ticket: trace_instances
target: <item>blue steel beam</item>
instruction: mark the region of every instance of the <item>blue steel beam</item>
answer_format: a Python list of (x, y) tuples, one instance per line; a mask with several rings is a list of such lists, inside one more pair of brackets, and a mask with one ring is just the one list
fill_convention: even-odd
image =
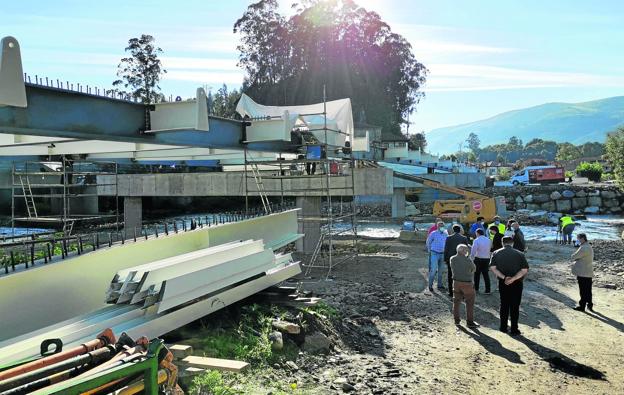
[[(84, 93), (31, 84), (26, 84), (27, 107), (23, 108), (8, 106), (0, 107), (0, 133), (95, 140), (188, 146), (207, 148), (244, 149), (244, 122), (236, 120), (210, 116), (209, 121), (210, 131), (180, 130), (151, 133), (144, 133), (146, 126), (145, 118), (147, 105)], [(297, 149), (292, 143), (280, 141), (247, 144), (247, 149), (280, 152), (293, 152)]]

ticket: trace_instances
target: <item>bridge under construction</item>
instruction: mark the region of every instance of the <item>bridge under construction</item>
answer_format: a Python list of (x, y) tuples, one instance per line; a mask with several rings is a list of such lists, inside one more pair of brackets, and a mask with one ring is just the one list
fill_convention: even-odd
[[(4, 245), (11, 257), (4, 259), (5, 274), (0, 276), (0, 366), (10, 366), (17, 378), (0, 376), (0, 391), (44, 385), (39, 380), (29, 381), (17, 373), (21, 365), (42, 359), (42, 344), (53, 337), (72, 349), (97, 339), (103, 345), (114, 342), (107, 331), (135, 338), (156, 338), (215, 311), (301, 274), (302, 266), (322, 268), (329, 274), (334, 266), (358, 256), (356, 195), (391, 196), (394, 216), (404, 217), (405, 189), (432, 182), (401, 176), (368, 160), (374, 156), (368, 135), (355, 137), (350, 99), (343, 99), (302, 106), (276, 107), (264, 106), (243, 95), (237, 107), (241, 120), (219, 118), (208, 114), (206, 91), (199, 87), (193, 100), (145, 104), (92, 87), (35, 76), (34, 82), (22, 70), (19, 42), (10, 36), (3, 39), (0, 63), (0, 158), (12, 160), (11, 189), (12, 224), (45, 225), (61, 233), (40, 238), (15, 236)], [(175, 226), (148, 234), (142, 220), (142, 198), (152, 196), (245, 196), (245, 207), (216, 220), (193, 221), (181, 231)], [(118, 163), (219, 161), (221, 171), (177, 174), (119, 174)], [(114, 224), (107, 243), (80, 230), (97, 220)], [(341, 231), (335, 225), (347, 225), (351, 242), (335, 257), (334, 240)], [(144, 362), (160, 348), (136, 341)], [(114, 199), (114, 209), (105, 214), (98, 211), (99, 197)], [(13, 252), (24, 249), (24, 261), (17, 262)], [(298, 208), (290, 209), (286, 203), (288, 197), (294, 197)], [(335, 200), (345, 198), (348, 204), (334, 208)], [(57, 385), (51, 392), (65, 393), (66, 387)], [(54, 256), (59, 243), (62, 257)], [(85, 381), (72, 381), (77, 387)], [(73, 243), (74, 253), (66, 246)], [(123, 217), (118, 213), (123, 203)]]

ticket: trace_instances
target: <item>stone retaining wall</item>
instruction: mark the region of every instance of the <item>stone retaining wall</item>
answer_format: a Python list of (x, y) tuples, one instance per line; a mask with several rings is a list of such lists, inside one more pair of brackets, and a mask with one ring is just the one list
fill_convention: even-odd
[(581, 214), (621, 214), (624, 210), (624, 192), (615, 186), (599, 186), (546, 185), (540, 186), (494, 187), (485, 189), (485, 193), (491, 196), (504, 196), (507, 203), (507, 209), (513, 211), (522, 209)]

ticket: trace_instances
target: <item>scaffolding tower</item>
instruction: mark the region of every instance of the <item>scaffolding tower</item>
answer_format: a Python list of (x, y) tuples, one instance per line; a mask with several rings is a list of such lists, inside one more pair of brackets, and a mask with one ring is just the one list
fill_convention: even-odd
[[(284, 157), (281, 153), (278, 159), (267, 161), (253, 158), (250, 152), (244, 151), (244, 182), (246, 211), (249, 211), (249, 196), (259, 196), (264, 210), (267, 214), (273, 211), (270, 197), (279, 198), (280, 204), (284, 205), (285, 190), (292, 196), (307, 198), (312, 197), (319, 197), (321, 201), (320, 210), (316, 215), (302, 209), (299, 219), (300, 233), (318, 235), (318, 240), (313, 249), (300, 251), (303, 256), (302, 262), (306, 269), (305, 275), (309, 275), (313, 268), (325, 269), (328, 277), (336, 266), (350, 259), (357, 261), (358, 253), (357, 226), (357, 203), (355, 193), (355, 177), (354, 172), (357, 163), (349, 144), (342, 146), (329, 143), (332, 134), (347, 134), (339, 130), (328, 128), (326, 101), (324, 96), (322, 113), (299, 114), (305, 116), (323, 116), (323, 128), (297, 130), (301, 137), (301, 142), (298, 146), (299, 155), (288, 154)], [(317, 137), (313, 132), (321, 132), (322, 139)], [(344, 203), (344, 196), (351, 198)]]
[[(65, 236), (71, 235), (75, 222), (98, 222), (108, 219), (114, 219), (117, 225), (119, 221), (119, 202), (117, 186), (117, 180), (118, 168), (116, 162), (97, 162), (71, 159), (63, 155), (60, 160), (12, 162), (12, 171), (11, 228), (14, 236), (16, 226), (52, 228), (63, 232)], [(98, 187), (114, 188), (115, 196), (114, 213), (104, 214), (100, 212), (97, 205), (98, 193)], [(84, 209), (89, 199), (95, 204), (95, 210)], [(105, 183), (99, 176), (114, 176), (105, 178)]]

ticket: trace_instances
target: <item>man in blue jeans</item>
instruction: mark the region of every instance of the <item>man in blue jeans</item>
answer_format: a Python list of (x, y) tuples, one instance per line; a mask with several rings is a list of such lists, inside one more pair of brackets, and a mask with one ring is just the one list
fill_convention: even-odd
[(444, 289), (442, 281), (442, 270), (444, 262), (444, 255), (445, 245), (448, 234), (444, 227), (444, 222), (440, 221), (437, 224), (437, 230), (430, 233), (426, 241), (426, 245), (430, 255), (429, 264), (429, 274), (428, 278), (429, 282), (429, 290), (433, 293), (433, 282), (437, 272), (437, 289)]

